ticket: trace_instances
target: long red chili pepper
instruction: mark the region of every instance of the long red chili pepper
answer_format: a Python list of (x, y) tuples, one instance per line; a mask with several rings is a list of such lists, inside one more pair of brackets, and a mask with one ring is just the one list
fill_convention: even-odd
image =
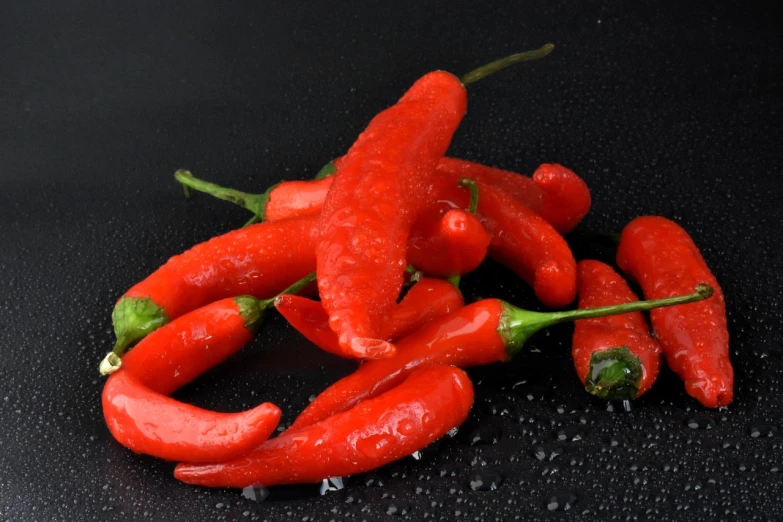
[[(534, 288), (536, 295), (546, 306), (555, 307), (567, 306), (576, 297), (576, 262), (565, 239), (543, 218), (528, 207), (502, 191), (479, 181), (478, 184), (481, 196), (478, 203), (478, 214), (484, 227), (492, 235), (488, 255), (509, 267)], [(466, 204), (466, 194), (455, 185), (460, 178), (453, 174), (436, 173), (430, 176), (428, 188), (431, 201), (446, 201), (461, 208)]]
[(184, 483), (213, 487), (231, 487), (240, 488), (252, 485), (272, 486), (280, 484), (317, 483), (327, 477), (352, 475), (373, 469), (407, 456), (443, 436), (451, 429), (463, 423), (472, 405), (474, 397), (472, 385), (465, 371), (447, 366), (437, 366), (414, 372), (397, 387), (375, 398), (362, 403), (350, 410), (298, 431), (289, 431), (263, 444), (251, 454), (229, 462), (208, 465), (178, 464), (173, 476)]
[(647, 216), (634, 219), (623, 229), (617, 254), (617, 263), (623, 271), (638, 282), (647, 298), (672, 296), (696, 281), (703, 281), (714, 287), (715, 295), (710, 299), (700, 303), (651, 312), (651, 320), (656, 336), (661, 345), (668, 364), (684, 382), (687, 393), (707, 407), (727, 406), (733, 399), (733, 370), (729, 357), (729, 338), (723, 292), (692, 239), (684, 229), (672, 221), (658, 216)]
[(319, 225), (320, 240), (316, 249), (318, 284), (322, 302), (330, 317), (330, 327), (335, 331), (344, 350), (359, 357), (374, 358), (392, 357), (396, 351), (392, 344), (379, 338), (378, 328), (384, 315), (391, 310), (402, 286), (407, 239), (414, 219), (427, 200), (425, 179), (445, 153), (453, 134), (466, 111), (467, 100), (465, 86), (511, 64), (544, 56), (552, 50), (551, 44), (536, 51), (505, 58), (466, 74), (462, 79), (442, 71), (430, 73), (417, 80), (396, 104), (377, 115), (341, 160), (325, 201)]
[(397, 385), (415, 368), (437, 364), (448, 364), (460, 367), (467, 367), (508, 360), (515, 355), (530, 336), (544, 328), (564, 322), (651, 309), (696, 301), (708, 297), (712, 291), (708, 285), (698, 285), (695, 293), (685, 296), (649, 301), (643, 301), (597, 308), (545, 313), (523, 310), (496, 299), (487, 299), (471, 304), (452, 314), (429, 324), (397, 342), (398, 355), (391, 359), (366, 361), (352, 374), (338, 381), (323, 392), (299, 415), (289, 430), (298, 430), (352, 407)]
[[(119, 361), (107, 361), (102, 367), (103, 372), (112, 373), (103, 390), (103, 409), (106, 423), (116, 440), (133, 451), (171, 460), (209, 462), (234, 458), (256, 447), (269, 436), (277, 425), (281, 412), (276, 406), (267, 403), (246, 412), (230, 414), (208, 411), (178, 402), (166, 396), (234, 354), (248, 342), (274, 300), (260, 301), (248, 295), (215, 302), (186, 314), (151, 333)], [(295, 292), (305, 287), (315, 279), (312, 274), (285, 290)]]
[(421, 212), (414, 223), (412, 232), (407, 247), (407, 261), (417, 269), (429, 275), (451, 278), (457, 278), (476, 269), (485, 258), (491, 239), (476, 214), (479, 198), (478, 186), (472, 179), (461, 179), (459, 184), (470, 190), (470, 202), (466, 209), (452, 207), (453, 203), (444, 201), (437, 201)]
[[(433, 321), (456, 311), (464, 305), (462, 295), (452, 283), (438, 279), (423, 278), (414, 285), (384, 321), (383, 338), (393, 340), (406, 335)], [(337, 336), (328, 326), (328, 315), (320, 303), (295, 295), (284, 294), (275, 299), (275, 307), (288, 321), (296, 329), (315, 345), (327, 352), (346, 357), (344, 351), (340, 348)]]
[(151, 391), (127, 371), (122, 370), (110, 376), (105, 385), (102, 399), (104, 416), (110, 431), (118, 442), (135, 452), (173, 461), (212, 462), (235, 458), (247, 453), (265, 441), (278, 425), (281, 412), (274, 404), (264, 403), (248, 411), (237, 413), (219, 413), (184, 404), (159, 393)]
[[(589, 393), (608, 400), (631, 400), (648, 391), (657, 378), (660, 366), (661, 347), (650, 334), (649, 326), (640, 311), (600, 318), (579, 320), (575, 324), (572, 347), (572, 354), (577, 374)], [(579, 297), (579, 309), (635, 302), (639, 299), (630, 289), (624, 279), (606, 264), (591, 259), (578, 263)]]
[(315, 269), (315, 241), (311, 233), (316, 217), (303, 217), (274, 223), (263, 223), (227, 233), (195, 246), (189, 250), (168, 260), (165, 264), (125, 293), (116, 304), (112, 316), (117, 341), (113, 352), (117, 357), (152, 331), (185, 313), (222, 298), (245, 294), (261, 298), (271, 297)]

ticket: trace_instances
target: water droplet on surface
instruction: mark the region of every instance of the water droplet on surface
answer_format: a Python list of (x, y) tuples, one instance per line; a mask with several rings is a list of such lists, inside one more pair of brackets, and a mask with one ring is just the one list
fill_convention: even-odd
[(399, 501), (396, 501), (389, 504), (386, 510), (386, 514), (389, 515), (402, 516), (408, 514), (410, 511), (410, 505)]
[(686, 424), (690, 428), (696, 430), (706, 430), (714, 428), (715, 424), (714, 420), (710, 416), (704, 415), (695, 415), (687, 420)]
[(559, 492), (551, 496), (547, 504), (547, 509), (551, 511), (566, 511), (572, 508), (577, 501), (577, 496), (570, 492)]
[(749, 432), (752, 438), (761, 438), (772, 437), (776, 434), (777, 430), (776, 426), (759, 423), (751, 425)]
[(258, 487), (248, 486), (243, 489), (241, 495), (244, 498), (258, 502), (264, 501), (269, 495), (269, 490), (262, 487)]
[(484, 469), (476, 472), (471, 475), (469, 483), (470, 486), (473, 491), (486, 491), (495, 490), (499, 487), (503, 480), (503, 476), (497, 471), (489, 469)]
[(490, 426), (480, 426), (471, 432), (469, 438), (471, 446), (480, 445), (490, 445), (495, 444), (499, 441), (500, 433), (498, 429)]
[(320, 489), (320, 495), (324, 495), (330, 492), (338, 491), (343, 489), (344, 487), (343, 479), (340, 477), (332, 477), (323, 480)]

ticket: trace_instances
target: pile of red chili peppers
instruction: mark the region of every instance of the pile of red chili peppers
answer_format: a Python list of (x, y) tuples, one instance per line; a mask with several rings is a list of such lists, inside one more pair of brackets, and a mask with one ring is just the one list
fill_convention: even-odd
[[(376, 115), (345, 154), (326, 165), (312, 181), (283, 181), (261, 194), (248, 194), (200, 180), (183, 170), (174, 175), (187, 191), (196, 190), (242, 205), (254, 214), (246, 226), (198, 245), (170, 260), (119, 298), (112, 315), (117, 342), (101, 364), (101, 374), (109, 375), (102, 397), (105, 421), (116, 440), (136, 452), (179, 462), (173, 475), (185, 483), (217, 487), (240, 487), (313, 482), (368, 471), (418, 451), (464, 422), (473, 403), (473, 386), (462, 368), (510, 360), (533, 333), (555, 324), (574, 320), (573, 357), (577, 375), (589, 393), (608, 400), (632, 400), (651, 388), (659, 371), (661, 353), (684, 382), (687, 392), (707, 407), (727, 406), (732, 400), (733, 373), (729, 358), (724, 299), (719, 286), (689, 235), (675, 222), (659, 216), (638, 217), (626, 226), (619, 238), (616, 265), (640, 286), (647, 301), (640, 301), (622, 277), (608, 265), (590, 259), (577, 263), (563, 235), (574, 229), (592, 206), (589, 188), (573, 171), (556, 164), (543, 164), (530, 177), (446, 156), (450, 141), (466, 111), (468, 85), (514, 63), (541, 58), (553, 49), (549, 46), (507, 57), (460, 77), (439, 70), (420, 77), (397, 103)], [(168, 395), (243, 348), (273, 307), (313, 344), (334, 355), (362, 360), (356, 371), (320, 393), (284, 432), (272, 439), (282, 411), (270, 402), (241, 413), (218, 413), (183, 404)], [(465, 304), (458, 288), (460, 278), (480, 265), (487, 256), (507, 266), (531, 286), (542, 305), (560, 309), (579, 299), (577, 310), (544, 313), (523, 310), (495, 298)], [(652, 332), (641, 311), (651, 310)]]

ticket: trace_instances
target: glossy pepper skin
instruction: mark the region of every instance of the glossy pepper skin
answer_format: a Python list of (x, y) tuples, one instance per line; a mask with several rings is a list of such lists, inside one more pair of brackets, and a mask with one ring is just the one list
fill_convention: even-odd
[[(479, 181), (478, 214), (485, 229), (491, 236), (489, 255), (513, 270), (534, 289), (539, 300), (548, 307), (564, 307), (576, 298), (576, 262), (566, 241), (549, 223), (528, 207), (502, 191)], [(461, 177), (438, 173), (429, 177), (428, 194), (431, 201), (446, 202), (461, 208), (465, 207), (467, 195), (455, 185)]]
[[(423, 278), (412, 286), (401, 302), (393, 309), (383, 323), (383, 338), (392, 340), (405, 336), (432, 321), (456, 311), (464, 305), (462, 295), (453, 284), (439, 279)], [(328, 327), (328, 316), (320, 303), (299, 296), (286, 294), (278, 297), (274, 302), (276, 310), (287, 319), (290, 324), (314, 344), (323, 350), (339, 356), (346, 357), (339, 345), (336, 334)]]
[(420, 212), (414, 223), (412, 232), (407, 247), (407, 262), (426, 274), (448, 278), (457, 277), (475, 270), (485, 259), (491, 238), (479, 219), (475, 214), (479, 198), (478, 187), (474, 180), (462, 179), (459, 184), (467, 187), (471, 194), (469, 208), (452, 208), (452, 202), (436, 201)]
[(263, 319), (264, 303), (245, 296), (215, 302), (184, 315), (150, 334), (122, 359), (122, 367), (109, 378), (103, 390), (103, 409), (106, 423), (116, 440), (133, 451), (169, 460), (184, 460), (206, 462), (233, 458), (249, 451), (268, 438), (279, 422), (280, 410), (275, 406), (267, 403), (246, 412), (226, 414), (209, 411), (181, 403), (166, 396), (237, 352), (251, 339), (252, 331)]
[(416, 368), (442, 364), (467, 367), (505, 361), (517, 354), (528, 338), (540, 330), (559, 323), (648, 309), (704, 299), (711, 294), (711, 287), (701, 284), (695, 292), (686, 296), (655, 301), (643, 301), (597, 308), (545, 313), (523, 310), (496, 299), (487, 299), (468, 305), (454, 313), (432, 322), (397, 342), (398, 354), (395, 358), (363, 362), (355, 372), (333, 384), (308, 405), (289, 429), (297, 430), (318, 422), (399, 385)]
[(617, 254), (617, 264), (627, 274), (639, 283), (646, 297), (651, 298), (674, 295), (695, 281), (707, 283), (715, 289), (714, 295), (706, 301), (651, 312), (652, 325), (668, 364), (684, 382), (687, 393), (709, 408), (729, 405), (733, 397), (733, 370), (729, 357), (729, 341), (724, 296), (716, 280), (689, 234), (675, 222), (659, 216), (646, 216), (633, 219), (622, 232)]
[(165, 264), (125, 293), (115, 306), (112, 317), (117, 340), (114, 352), (119, 355), (152, 331), (185, 313), (222, 298), (245, 294), (268, 299), (315, 269), (315, 242), (311, 234), (316, 217), (304, 217), (272, 223), (262, 223), (218, 236), (168, 260)]
[(374, 469), (409, 455), (433, 442), (464, 422), (472, 405), (474, 397), (472, 384), (463, 370), (447, 366), (437, 366), (414, 372), (397, 387), (350, 410), (298, 431), (288, 431), (264, 444), (247, 456), (228, 462), (207, 465), (179, 464), (174, 471), (175, 478), (186, 483), (204, 486), (241, 488), (249, 486), (271, 486), (281, 484), (317, 483), (327, 477), (352, 475)]
[(316, 249), (318, 283), (321, 300), (330, 317), (330, 326), (338, 335), (340, 344), (347, 353), (364, 358), (392, 357), (395, 352), (394, 345), (380, 338), (378, 329), (384, 315), (392, 309), (403, 283), (407, 239), (417, 211), (424, 205), (426, 191), (422, 181), (434, 168), (447, 149), (453, 134), (466, 111), (466, 90), (458, 78), (446, 72), (432, 72), (417, 80), (398, 102), (375, 117), (340, 162), (324, 204), (318, 229), (320, 236)]
[(102, 398), (104, 416), (109, 430), (119, 443), (137, 453), (145, 454), (172, 461), (211, 462), (235, 458), (249, 452), (265, 441), (278, 425), (281, 413), (278, 407), (270, 403), (264, 403), (249, 411), (237, 413), (218, 413), (182, 403), (153, 391), (142, 384), (128, 370), (120, 370), (110, 376), (105, 385)]
[(566, 234), (575, 228), (588, 212), (591, 206), (591, 197), (589, 189), (584, 181), (571, 170), (558, 164), (542, 164), (535, 171), (532, 178), (534, 183), (542, 191), (542, 205), (540, 213), (552, 226), (562, 234)]
[[(651, 335), (649, 326), (640, 311), (626, 314), (576, 321), (573, 335), (572, 354), (577, 374), (589, 393), (607, 400), (631, 400), (647, 392), (656, 380), (660, 369), (661, 347)], [(639, 301), (623, 278), (607, 265), (598, 261), (585, 260), (578, 263), (579, 309)]]

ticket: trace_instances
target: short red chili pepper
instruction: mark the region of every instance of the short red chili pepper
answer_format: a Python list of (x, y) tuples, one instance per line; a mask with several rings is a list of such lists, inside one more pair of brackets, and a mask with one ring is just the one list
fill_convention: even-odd
[(399, 384), (415, 368), (437, 364), (448, 364), (460, 367), (467, 367), (507, 361), (520, 351), (527, 339), (539, 330), (559, 323), (644, 310), (696, 301), (711, 296), (711, 287), (699, 284), (695, 293), (685, 296), (649, 301), (643, 301), (597, 308), (545, 313), (523, 310), (496, 299), (486, 299), (464, 307), (455, 313), (432, 322), (397, 342), (398, 354), (395, 358), (363, 362), (355, 372), (338, 381), (316, 397), (297, 418), (289, 430), (295, 431), (318, 422), (386, 391)]
[[(423, 278), (412, 286), (401, 302), (395, 307), (383, 323), (383, 338), (393, 340), (404, 336), (433, 321), (456, 311), (464, 305), (462, 295), (452, 283), (438, 279)], [(320, 303), (295, 295), (284, 294), (275, 299), (275, 308), (287, 319), (290, 324), (310, 341), (323, 350), (333, 354), (345, 357), (344, 351), (340, 348), (337, 336), (328, 326), (328, 315)]]
[(295, 217), (312, 216), (320, 214), (325, 197), (332, 182), (332, 178), (323, 178), (318, 180), (298, 181), (285, 181), (275, 184), (262, 194), (251, 194), (224, 187), (196, 178), (188, 170), (177, 170), (174, 177), (186, 188), (186, 195), (190, 195), (190, 189), (204, 192), (221, 199), (232, 202), (252, 212), (254, 216), (247, 224), (263, 221), (278, 221)]
[(261, 298), (271, 297), (315, 269), (315, 241), (311, 233), (316, 217), (304, 217), (273, 223), (263, 223), (227, 233), (200, 244), (181, 254), (173, 257), (149, 276), (128, 290), (115, 306), (112, 316), (117, 341), (113, 352), (119, 356), (146, 335), (173, 319), (213, 301), (227, 297), (246, 294)]
[(457, 278), (476, 269), (485, 258), (491, 239), (476, 214), (479, 198), (478, 186), (472, 179), (462, 179), (459, 183), (470, 190), (470, 201), (467, 209), (453, 208), (450, 202), (436, 202), (419, 214), (414, 224), (407, 248), (407, 262), (428, 275), (451, 278)]
[[(572, 349), (572, 354), (577, 374), (589, 393), (606, 400), (631, 400), (648, 391), (658, 376), (660, 365), (661, 347), (650, 334), (650, 329), (641, 312), (575, 321)], [(637, 298), (623, 278), (607, 265), (598, 261), (585, 260), (578, 263), (579, 309), (636, 302)]]
[(337, 333), (340, 344), (345, 351), (359, 357), (374, 358), (392, 357), (396, 351), (392, 344), (379, 338), (378, 328), (383, 318), (393, 307), (402, 285), (406, 245), (413, 220), (428, 200), (425, 180), (446, 152), (453, 134), (465, 113), (467, 100), (465, 86), (513, 63), (544, 57), (553, 47), (549, 45), (538, 50), (502, 59), (470, 72), (460, 79), (447, 72), (438, 71), (427, 74), (415, 82), (397, 103), (376, 116), (341, 160), (324, 204), (319, 225), (320, 240), (316, 248), (318, 283), (321, 300), (330, 317), (330, 327)]
[(219, 413), (187, 405), (151, 390), (142, 384), (128, 371), (122, 370), (110, 376), (105, 385), (102, 400), (105, 419), (111, 433), (118, 442), (135, 452), (173, 461), (212, 462), (236, 458), (256, 448), (269, 437), (277, 426), (281, 415), (280, 409), (272, 403), (264, 403), (248, 411), (237, 413)]
[(700, 303), (651, 312), (651, 319), (654, 330), (668, 364), (684, 382), (687, 393), (709, 408), (729, 405), (733, 397), (733, 370), (729, 357), (729, 338), (723, 292), (692, 239), (685, 230), (673, 221), (657, 216), (647, 216), (634, 219), (623, 229), (617, 254), (617, 263), (624, 272), (639, 283), (646, 297), (654, 298), (675, 295), (696, 281), (705, 282), (715, 288), (715, 295), (710, 299)]
[(328, 477), (352, 475), (374, 469), (404, 457), (425, 447), (465, 421), (474, 399), (473, 387), (466, 373), (459, 369), (447, 366), (436, 366), (414, 372), (397, 387), (373, 399), (365, 401), (350, 410), (298, 431), (289, 431), (263, 444), (249, 455), (224, 463), (203, 465), (179, 464), (174, 471), (175, 478), (189, 484), (213, 487), (225, 487), (270, 486), (282, 484), (317, 483)]
[[(484, 227), (491, 235), (489, 255), (515, 271), (519, 276), (534, 288), (537, 297), (545, 306), (556, 307), (566, 306), (574, 300), (576, 295), (576, 262), (566, 241), (549, 223), (528, 207), (497, 188), (478, 181), (481, 196), (478, 203), (478, 214)], [(465, 206), (467, 195), (454, 184), (461, 178), (437, 172), (429, 177), (429, 198), (433, 201), (450, 202), (458, 207)]]
[(560, 233), (565, 234), (574, 229), (589, 211), (591, 204), (591, 197), (589, 189), (584, 181), (571, 170), (558, 164), (542, 164), (537, 168), (532, 177), (533, 181), (542, 193), (542, 207), (540, 213)]

